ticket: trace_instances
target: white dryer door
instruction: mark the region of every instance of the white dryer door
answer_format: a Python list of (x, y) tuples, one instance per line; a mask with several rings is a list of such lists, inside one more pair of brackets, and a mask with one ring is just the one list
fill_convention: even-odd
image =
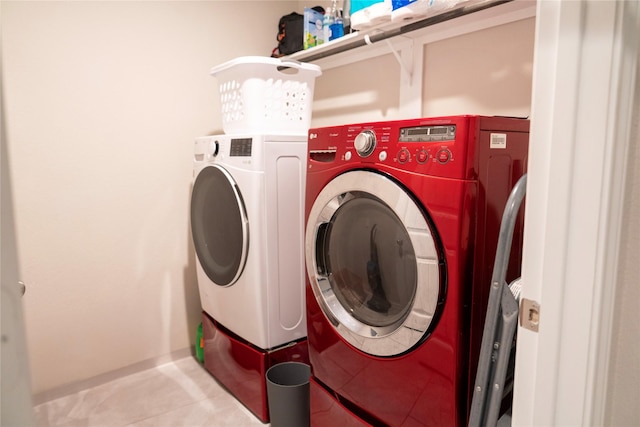
[(199, 263), (211, 281), (220, 286), (229, 286), (236, 282), (242, 273), (246, 262), (249, 242), (249, 225), (245, 206), (237, 185), (232, 176), (223, 168), (217, 165), (210, 165), (201, 170), (195, 181), (192, 193), (191, 206), (191, 227), (194, 244)]
[(430, 220), (409, 194), (397, 183), (381, 173), (357, 170), (345, 173), (330, 181), (318, 195), (310, 212), (305, 239), (306, 260), (311, 287), (322, 310), (341, 336), (353, 346), (369, 354), (380, 356), (394, 356), (407, 352), (427, 337), (433, 322), (439, 300), (445, 296), (441, 284), (440, 261)]

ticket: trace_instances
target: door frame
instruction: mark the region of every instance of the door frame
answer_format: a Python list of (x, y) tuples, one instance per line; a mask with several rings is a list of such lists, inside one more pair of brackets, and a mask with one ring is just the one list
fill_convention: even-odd
[(628, 161), (637, 79), (640, 9), (637, 2), (613, 1), (538, 1), (537, 11), (529, 170), (524, 237), (523, 280), (522, 298), (538, 302), (539, 308), (539, 332), (520, 327), (518, 333), (513, 415), (513, 425), (604, 425), (613, 315), (617, 280)]

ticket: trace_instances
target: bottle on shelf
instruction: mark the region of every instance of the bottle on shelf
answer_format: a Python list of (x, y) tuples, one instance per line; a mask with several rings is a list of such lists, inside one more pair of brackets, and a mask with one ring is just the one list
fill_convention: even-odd
[(323, 29), (324, 41), (326, 42), (342, 37), (344, 34), (344, 28), (342, 12), (337, 5), (337, 0), (333, 0), (332, 6), (327, 9), (324, 16), (323, 23)]
[(342, 13), (343, 11), (336, 7), (336, 0), (334, 0), (334, 9), (333, 7), (334, 15), (333, 23), (330, 27), (331, 31), (331, 35), (330, 40), (333, 40), (344, 36), (344, 27)]
[(323, 37), (325, 43), (332, 40), (331, 33), (331, 27), (334, 23), (334, 17), (333, 10), (330, 6), (325, 12), (323, 20)]

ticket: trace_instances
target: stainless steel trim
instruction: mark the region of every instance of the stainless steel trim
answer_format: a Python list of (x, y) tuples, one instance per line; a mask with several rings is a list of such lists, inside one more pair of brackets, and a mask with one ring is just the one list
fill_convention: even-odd
[[(335, 178), (324, 187), (317, 197), (310, 211), (305, 238), (305, 252), (308, 276), (315, 297), (327, 318), (342, 337), (355, 347), (369, 354), (380, 356), (393, 356), (407, 351), (420, 341), (427, 332), (435, 314), (440, 290), (439, 260), (431, 230), (423, 213), (417, 204), (402, 188), (386, 176), (375, 172), (358, 170), (345, 173)], [(410, 309), (406, 315), (391, 325), (379, 327), (363, 323), (351, 315), (348, 307), (344, 307), (337, 298), (332, 288), (332, 272), (323, 272), (318, 269), (316, 254), (318, 233), (321, 226), (331, 221), (338, 208), (349, 200), (358, 197), (358, 193), (369, 194), (380, 200), (395, 213), (405, 226), (415, 253), (417, 274), (416, 292)]]

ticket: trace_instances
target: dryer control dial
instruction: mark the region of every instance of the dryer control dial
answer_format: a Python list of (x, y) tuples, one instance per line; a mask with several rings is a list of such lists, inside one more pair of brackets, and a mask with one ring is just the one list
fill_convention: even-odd
[(376, 146), (376, 136), (374, 132), (370, 130), (364, 130), (357, 135), (354, 141), (354, 145), (357, 153), (362, 157), (368, 157), (374, 150)]

